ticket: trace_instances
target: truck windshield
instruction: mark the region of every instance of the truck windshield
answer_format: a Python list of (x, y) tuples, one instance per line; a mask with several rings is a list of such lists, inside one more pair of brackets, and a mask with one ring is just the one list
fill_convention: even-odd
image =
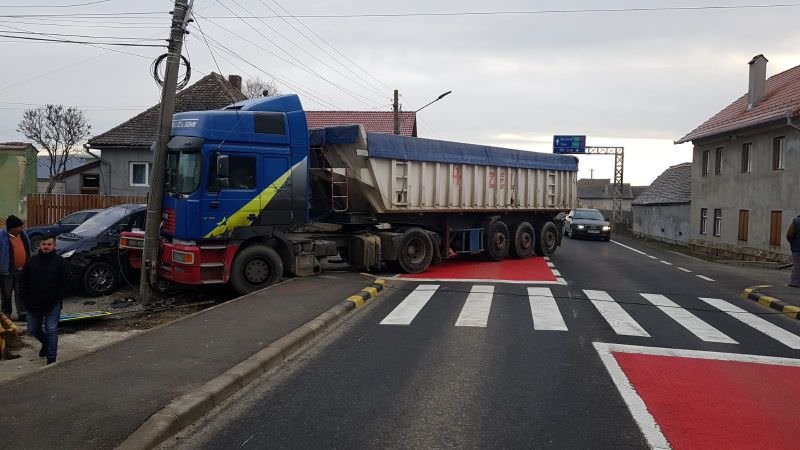
[(193, 192), (198, 189), (201, 172), (201, 156), (199, 151), (169, 151), (167, 157), (165, 188), (168, 193), (179, 194), (187, 194)]

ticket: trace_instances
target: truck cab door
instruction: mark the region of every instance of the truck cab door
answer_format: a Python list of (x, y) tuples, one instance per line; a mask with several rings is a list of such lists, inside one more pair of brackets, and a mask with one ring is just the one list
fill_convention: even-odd
[[(224, 151), (210, 153), (206, 170), (207, 177), (204, 191), (201, 196), (201, 234), (207, 238), (222, 237), (238, 225), (247, 224), (250, 217), (257, 217), (261, 206), (252, 202), (257, 198), (260, 185), (259, 180), (259, 156), (251, 153), (230, 152)], [(220, 154), (226, 155), (228, 160), (229, 172), (227, 179), (227, 185), (220, 185), (217, 169), (217, 159)]]

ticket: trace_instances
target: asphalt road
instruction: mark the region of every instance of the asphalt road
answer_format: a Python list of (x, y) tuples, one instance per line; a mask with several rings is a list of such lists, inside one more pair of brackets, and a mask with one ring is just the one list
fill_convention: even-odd
[[(595, 449), (648, 448), (648, 441), (594, 347), (593, 342), (800, 358), (800, 324), (738, 297), (744, 286), (780, 280), (781, 273), (709, 263), (622, 238), (615, 243), (567, 240), (551, 260), (567, 284), (518, 284), (462, 282), (394, 282), (382, 295), (291, 363), (264, 377), (168, 444), (180, 448), (590, 448)], [(763, 319), (784, 332), (771, 336), (742, 321), (742, 317)], [(754, 314), (723, 312), (737, 307)]]

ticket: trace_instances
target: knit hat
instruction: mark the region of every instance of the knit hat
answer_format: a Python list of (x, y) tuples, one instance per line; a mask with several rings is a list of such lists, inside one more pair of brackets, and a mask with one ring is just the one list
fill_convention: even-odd
[(14, 215), (10, 215), (6, 220), (6, 228), (11, 229), (11, 228), (15, 228), (23, 225), (23, 221), (21, 219)]

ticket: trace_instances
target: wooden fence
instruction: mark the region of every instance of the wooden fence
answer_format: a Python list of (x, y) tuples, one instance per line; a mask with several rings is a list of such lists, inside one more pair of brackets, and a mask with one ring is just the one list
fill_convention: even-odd
[(130, 203), (146, 203), (146, 197), (134, 196), (111, 196), (80, 194), (54, 194), (38, 193), (27, 195), (27, 227), (54, 223), (63, 217), (71, 213), (86, 209), (101, 209), (116, 205)]

